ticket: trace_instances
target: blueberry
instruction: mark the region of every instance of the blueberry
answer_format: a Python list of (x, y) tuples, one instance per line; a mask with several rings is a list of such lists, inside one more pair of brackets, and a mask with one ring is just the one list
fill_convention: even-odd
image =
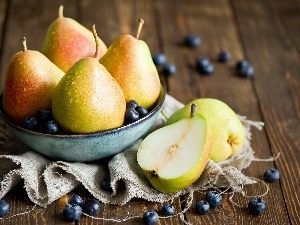
[(209, 75), (213, 73), (214, 71), (214, 65), (211, 63), (208, 64), (202, 67), (199, 71), (201, 74), (205, 75)]
[(71, 203), (69, 204), (76, 204), (80, 206), (82, 206), (83, 202), (82, 198), (78, 195), (72, 195), (69, 202)]
[(44, 109), (40, 109), (42, 110), (38, 111), (37, 116), (38, 120), (42, 122), (48, 121), (52, 119), (53, 118), (52, 113), (50, 110)]
[(255, 198), (251, 200), (248, 204), (249, 213), (253, 215), (259, 215), (263, 214), (266, 210), (266, 203), (263, 199), (259, 198)]
[(138, 106), (137, 105), (136, 110), (139, 114), (140, 119), (141, 118), (147, 115), (148, 114), (148, 110), (142, 106)]
[(198, 200), (200, 201), (197, 201), (195, 206), (196, 212), (197, 213), (201, 215), (203, 215), (209, 212), (210, 210), (210, 205), (207, 201), (203, 200)]
[(167, 204), (165, 204), (162, 208), (163, 212), (165, 216), (173, 216), (175, 213), (175, 209), (173, 205), (169, 203)]
[(243, 68), (248, 67), (246, 66), (250, 65), (249, 61), (245, 60), (239, 60), (236, 65), (236, 69), (239, 71)]
[(152, 58), (154, 63), (156, 66), (160, 66), (166, 63), (166, 58), (165, 54), (161, 53), (158, 53), (154, 54)]
[(91, 216), (94, 216), (100, 211), (101, 207), (99, 201), (98, 201), (95, 199), (90, 199), (86, 201), (85, 201), (82, 206), (82, 211), (87, 214)]
[(82, 214), (82, 210), (81, 206), (80, 206), (76, 204), (68, 204), (64, 207), (63, 211), (63, 215), (64, 219), (70, 222), (76, 221), (79, 220)]
[(222, 203), (222, 195), (216, 191), (209, 191), (206, 196), (206, 199), (205, 200), (209, 203), (210, 207), (210, 208), (214, 208), (221, 205)]
[(143, 214), (143, 219), (144, 223), (148, 224), (149, 225), (154, 224), (158, 222), (158, 215), (155, 211), (151, 210), (148, 211)]
[(163, 70), (163, 74), (167, 76), (168, 76), (172, 75), (176, 73), (176, 68), (175, 64), (171, 63), (168, 63), (164, 65)]
[(229, 52), (225, 51), (221, 51), (218, 56), (218, 60), (221, 62), (228, 62), (231, 58), (231, 54)]
[(272, 183), (278, 181), (280, 177), (280, 174), (278, 170), (274, 168), (272, 168), (268, 169), (264, 174), (264, 177), (265, 181)]
[(139, 113), (133, 108), (128, 108), (127, 110), (126, 108), (125, 114), (125, 118), (126, 122), (131, 123), (137, 121), (139, 118)]
[(126, 102), (126, 109), (132, 108), (136, 108), (138, 105), (138, 103), (134, 100), (128, 100), (130, 101)]
[(185, 44), (189, 47), (194, 48), (200, 45), (201, 43), (201, 39), (196, 35), (194, 34), (190, 34), (186, 36), (185, 39)]
[(2, 216), (9, 214), (10, 210), (10, 205), (7, 201), (3, 200), (0, 200), (0, 217), (4, 217)]
[(25, 129), (26, 128), (30, 130), (33, 130), (38, 127), (38, 121), (36, 117), (32, 116), (27, 116), (24, 122)]
[(242, 67), (240, 71), (239, 72), (240, 76), (242, 77), (249, 78), (253, 77), (255, 72), (254, 67), (250, 64), (247, 66)]
[(40, 131), (43, 133), (53, 134), (54, 133), (58, 133), (60, 129), (59, 130), (59, 126), (58, 123), (54, 120), (49, 120), (49, 121), (41, 123), (40, 126)]
[(204, 66), (208, 66), (206, 65), (210, 64), (210, 60), (206, 57), (198, 57), (196, 60), (196, 64), (197, 70), (201, 70)]
[(101, 183), (101, 188), (106, 191), (111, 192), (113, 192), (113, 190), (111, 186), (111, 179), (109, 174), (107, 174), (102, 178)]

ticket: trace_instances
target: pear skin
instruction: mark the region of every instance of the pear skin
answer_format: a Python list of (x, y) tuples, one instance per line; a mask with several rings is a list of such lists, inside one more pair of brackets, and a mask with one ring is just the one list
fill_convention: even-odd
[(104, 66), (102, 66), (96, 58), (88, 57), (80, 60), (72, 66), (58, 84), (53, 98), (52, 111), (54, 117), (65, 131), (72, 133), (88, 133), (116, 128), (123, 125), (126, 106), (125, 98), (121, 88), (111, 76)]
[[(63, 7), (62, 4), (59, 8), (59, 14), (58, 18), (53, 21), (50, 25), (48, 29), (43, 43), (41, 52), (51, 60), (55, 64), (62, 70), (65, 72), (79, 60), (85, 57), (93, 57), (95, 52), (95, 43), (93, 35), (91, 31), (82, 25), (72, 18), (68, 18), (63, 16)], [(99, 43), (99, 58), (107, 51), (107, 47), (103, 41), (97, 36)]]
[(57, 84), (64, 75), (64, 73), (54, 64), (40, 52), (32, 50), (27, 50), (26, 39), (22, 39), (24, 50), (16, 53), (12, 58), (8, 66), (4, 85), (2, 102), (3, 110), (11, 120), (22, 125), (27, 116), (35, 116), (39, 110), (44, 109), (51, 110), (53, 92)]
[(124, 121), (126, 106), (125, 98), (122, 89), (106, 69), (104, 66), (99, 63), (98, 58), (99, 54), (98, 50), (99, 44), (96, 37), (95, 29), (93, 26), (96, 43), (96, 51), (94, 57), (86, 57), (81, 59), (72, 66), (58, 84), (54, 93), (52, 104), (52, 112), (54, 117), (64, 130), (71, 133), (89, 133), (107, 130), (119, 127), (123, 125)]
[[(138, 104), (148, 109), (150, 109), (155, 103), (159, 95), (160, 89), (160, 81), (158, 73), (152, 59), (148, 45), (144, 41), (130, 35), (121, 35), (110, 45), (106, 53), (101, 57), (99, 61), (110, 73), (119, 84), (123, 90), (126, 100), (126, 101), (133, 100), (137, 101)], [(140, 28), (138, 31), (137, 37), (139, 36)]]
[(181, 109), (177, 111), (167, 120), (166, 125), (172, 124), (181, 119), (189, 116), (189, 109), (192, 103), (197, 104), (197, 112), (205, 117), (209, 126), (210, 126), (212, 135), (212, 149), (210, 154), (210, 158), (215, 162), (219, 162), (223, 161), (236, 154), (241, 150), (245, 142), (246, 137), (246, 133), (242, 123), (241, 122), (234, 111), (225, 103), (217, 99), (209, 98), (203, 98), (194, 100), (187, 104)]

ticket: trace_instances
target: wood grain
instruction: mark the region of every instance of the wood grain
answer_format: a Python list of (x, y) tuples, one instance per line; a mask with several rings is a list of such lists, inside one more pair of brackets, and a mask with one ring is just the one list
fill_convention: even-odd
[[(242, 172), (248, 176), (263, 180), (263, 173), (270, 167), (278, 168), (281, 174), (280, 182), (267, 184), (269, 191), (264, 197), (268, 207), (266, 213), (257, 217), (249, 215), (247, 208), (248, 201), (254, 196), (258, 196), (266, 191), (266, 186), (261, 182), (244, 188), (245, 196), (237, 194), (232, 198), (233, 204), (229, 199), (229, 195), (225, 194), (222, 206), (203, 216), (197, 215), (194, 208), (197, 200), (205, 198), (205, 192), (195, 192), (192, 207), (184, 214), (184, 220), (192, 224), (216, 224), (253, 225), (259, 224), (276, 225), (289, 224), (296, 225), (300, 223), (299, 199), (300, 173), (300, 62), (299, 58), (300, 46), (300, 2), (296, 0), (275, 1), (271, 0), (182, 0), (164, 1), (128, 0), (124, 1), (112, 0), (88, 0), (84, 1), (64, 0), (43, 1), (27, 0), (2, 0), (0, 4), (0, 87), (3, 87), (6, 68), (13, 54), (21, 50), (21, 39), (24, 35), (28, 41), (28, 49), (40, 50), (48, 26), (57, 16), (57, 8), (59, 4), (64, 4), (64, 15), (75, 19), (88, 28), (95, 23), (99, 37), (109, 46), (120, 34), (136, 34), (138, 18), (143, 18), (145, 23), (140, 37), (147, 43), (152, 53), (165, 52), (168, 63), (175, 63), (177, 68), (176, 75), (166, 78), (158, 67), (162, 82), (166, 84), (168, 93), (184, 103), (197, 98), (208, 97), (220, 99), (225, 102), (237, 113), (255, 121), (263, 121), (265, 125), (262, 131), (252, 129), (252, 147), (257, 158), (264, 159), (281, 154), (275, 162), (254, 162)], [(62, 210), (67, 199), (74, 193), (81, 195), (85, 199), (93, 198), (84, 187), (80, 187), (53, 203), (45, 209), (36, 207), (29, 199), (21, 183), (4, 197), (11, 205), (11, 215), (28, 212), (5, 220), (0, 220), (0, 224), (51, 224), (55, 225), (72, 224), (82, 225), (105, 224), (120, 224), (109, 219), (123, 219), (130, 215), (138, 218), (122, 222), (122, 224), (143, 224), (142, 215), (146, 210), (153, 209), (161, 214), (162, 204), (135, 199), (122, 206), (108, 205), (102, 204), (102, 210), (96, 217), (107, 219), (94, 219), (84, 216), (78, 222), (66, 223), (62, 216)], [(256, 69), (254, 79), (244, 79), (238, 76), (235, 68), (237, 60), (248, 59)], [(209, 76), (201, 76), (195, 67), (196, 57), (207, 56), (215, 65), (215, 72)], [(183, 44), (184, 37), (191, 33), (197, 34), (203, 42), (198, 48), (190, 49)], [(233, 58), (227, 63), (218, 63), (217, 56), (221, 50), (228, 50)], [(187, 196), (174, 199), (175, 210), (179, 212), (186, 206)], [(177, 215), (175, 218), (160, 219), (158, 224), (185, 224)]]

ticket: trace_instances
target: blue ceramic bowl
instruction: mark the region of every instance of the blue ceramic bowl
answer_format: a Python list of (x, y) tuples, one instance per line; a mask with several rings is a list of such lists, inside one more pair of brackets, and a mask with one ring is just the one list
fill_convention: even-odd
[[(0, 110), (0, 113), (6, 123), (17, 138), (33, 150), (44, 155), (52, 158), (58, 160), (81, 162), (85, 162), (97, 160), (112, 156), (125, 150), (140, 138), (144, 136), (150, 129), (155, 122), (162, 108), (165, 98), (166, 92), (164, 86), (161, 85), (160, 95), (153, 109), (144, 117), (133, 123), (125, 125), (121, 127), (101, 132), (85, 134), (46, 134), (28, 130), (20, 126), (15, 124)], [(2, 102), (2, 94), (0, 99)]]

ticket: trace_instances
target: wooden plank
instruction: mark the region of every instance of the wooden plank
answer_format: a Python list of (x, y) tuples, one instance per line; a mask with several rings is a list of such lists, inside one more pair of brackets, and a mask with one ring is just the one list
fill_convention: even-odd
[[(200, 2), (190, 1), (185, 1), (184, 6), (182, 2), (175, 1), (170, 4), (159, 4), (160, 15), (163, 26), (162, 35), (167, 56), (172, 57), (171, 60), (176, 60), (178, 71), (176, 76), (172, 77), (168, 80), (170, 94), (185, 103), (199, 97), (211, 97), (219, 99), (229, 104), (237, 113), (247, 116), (249, 119), (261, 121), (263, 120), (260, 113), (259, 103), (251, 80), (243, 79), (236, 76), (235, 65), (238, 60), (246, 58), (236, 25), (235, 16), (229, 1), (204, 1)], [(234, 206), (225, 199), (222, 208), (209, 215), (200, 217), (196, 215), (193, 208), (187, 214), (188, 221), (192, 221), (198, 223), (221, 223), (235, 217), (233, 224), (254, 224), (258, 221), (252, 219), (245, 209), (248, 199), (237, 197), (234, 202), (244, 207), (240, 208)], [(268, 195), (264, 197), (269, 203), (270, 207), (268, 211), (264, 216), (262, 220), (271, 220), (275, 222), (279, 219), (277, 224), (281, 224), (289, 220), (284, 210), (279, 212), (275, 206), (279, 202), (284, 204), (279, 185)], [(264, 130), (260, 132), (253, 130), (253, 147), (256, 152), (256, 157), (267, 158), (271, 156), (270, 150)], [(215, 73), (210, 76), (202, 77), (195, 69), (195, 59), (199, 56), (206, 56), (210, 58), (215, 66)], [(198, 34), (202, 39), (203, 43), (198, 49), (189, 49), (181, 45), (184, 36), (190, 33)], [(273, 166), (272, 162), (267, 163), (253, 163), (244, 173), (249, 176), (253, 176), (262, 179), (262, 175), (268, 167)], [(227, 50), (232, 54), (232, 60), (226, 65), (217, 62), (217, 55), (222, 49)], [(254, 187), (259, 190), (254, 193), (264, 193), (264, 186), (258, 186)], [(203, 194), (197, 193), (195, 196), (194, 206), (197, 199), (203, 198)], [(174, 33), (178, 34), (174, 37)]]
[[(4, 41), (0, 71), (1, 72), (0, 83), (2, 87), (8, 62), (15, 53), (21, 50), (21, 38), (25, 36), (27, 39), (28, 49), (36, 50), (40, 50), (47, 29), (50, 24), (57, 16), (57, 9), (59, 4), (66, 4), (70, 5), (65, 10), (66, 16), (75, 15), (76, 8), (72, 1), (43, 1), (43, 2), (32, 0), (12, 0), (9, 4), (7, 21), (6, 22), (6, 28), (4, 36)], [(3, 198), (11, 204), (11, 210), (10, 214), (11, 218), (3, 220), (0, 220), (0, 224), (51, 224), (59, 225), (65, 223), (61, 215), (62, 211), (58, 204), (52, 204), (46, 209), (35, 206), (29, 199), (21, 183)]]
[[(82, 3), (80, 7), (82, 15), (81, 19), (81, 23), (86, 26), (89, 24), (96, 23), (97, 31), (99, 31), (99, 35), (108, 46), (118, 37), (123, 34), (129, 34), (135, 36), (137, 29), (138, 19), (143, 18), (145, 22), (140, 37), (143, 40), (148, 44), (151, 52), (155, 52), (158, 51), (158, 38), (156, 24), (154, 19), (153, 3), (150, 1), (112, 1), (108, 0), (106, 1), (102, 1), (101, 4), (97, 1), (91, 1), (87, 3)], [(144, 212), (150, 209), (161, 210), (162, 204), (146, 202), (140, 199), (135, 199), (124, 205), (126, 206), (103, 205), (103, 210), (99, 216), (107, 219), (111, 218), (120, 219), (132, 216), (140, 216), (138, 218), (122, 222), (122, 224), (142, 224), (142, 217)], [(115, 224), (115, 222), (100, 220), (100, 221), (83, 218), (80, 222), (80, 224)], [(159, 224), (179, 224), (180, 222), (177, 216), (176, 218), (163, 221)], [(180, 202), (179, 199), (175, 200), (177, 209), (180, 209)], [(90, 15), (90, 12), (94, 11), (98, 9), (97, 13)]]
[(5, 21), (7, 14), (6, 15), (6, 10), (8, 3), (8, 1), (1, 1), (0, 4), (0, 58), (1, 60), (2, 51), (2, 47), (3, 35), (5, 31)]
[[(298, 178), (300, 174), (300, 163), (299, 140), (300, 134), (299, 121), (300, 115), (299, 111), (300, 93), (295, 87), (300, 84), (299, 48), (300, 44), (297, 40), (299, 36), (299, 13), (300, 7), (298, 1), (289, 0), (284, 2), (262, 1), (233, 1), (235, 10), (246, 52), (251, 61), (255, 63), (257, 71), (257, 75), (254, 80), (255, 87), (257, 92), (263, 116), (266, 123), (266, 128), (273, 156), (281, 152), (279, 159), (274, 163), (282, 174), (280, 182), (283, 191), (285, 202), (288, 211), (291, 224), (298, 224), (300, 220), (299, 206), (295, 202), (294, 197), (299, 199), (295, 194), (298, 190), (300, 183)], [(244, 15), (247, 11), (255, 21)], [(285, 210), (282, 204), (281, 209)]]

